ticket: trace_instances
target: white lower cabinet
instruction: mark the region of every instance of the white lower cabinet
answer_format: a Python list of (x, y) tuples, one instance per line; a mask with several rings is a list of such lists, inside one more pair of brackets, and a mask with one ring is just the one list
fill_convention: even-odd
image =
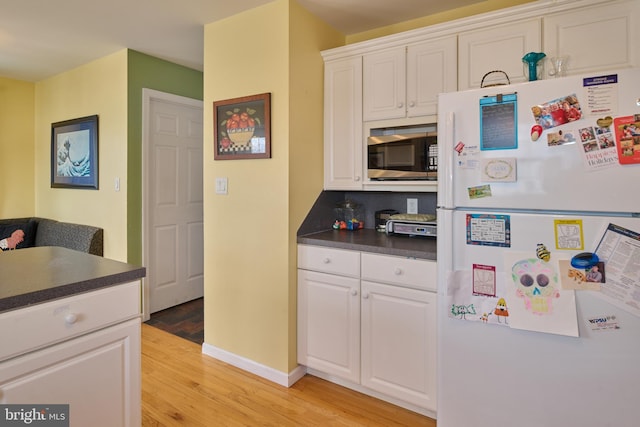
[(298, 363), (350, 381), (358, 382), (360, 378), (360, 311), (359, 280), (335, 275), (303, 270), (298, 270)]
[(418, 406), (435, 410), (436, 399), (435, 352), (436, 293), (387, 285), (362, 280), (361, 327), (361, 384), (372, 389), (401, 399)]
[(298, 244), (298, 363), (323, 374), (325, 378), (390, 401), (412, 409), (421, 408), (434, 415), (436, 408), (436, 307), (435, 278), (436, 262), (430, 261)]
[(116, 426), (129, 427), (139, 426), (141, 421), (141, 404), (140, 283), (137, 281), (0, 314), (0, 336), (4, 345), (0, 357), (0, 404), (68, 404), (71, 426), (112, 427)]

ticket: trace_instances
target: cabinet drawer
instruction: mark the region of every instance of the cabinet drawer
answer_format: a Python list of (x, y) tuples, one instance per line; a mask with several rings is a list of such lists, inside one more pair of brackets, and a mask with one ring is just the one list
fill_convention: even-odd
[(353, 277), (360, 277), (360, 253), (357, 251), (344, 250), (318, 246), (298, 245), (298, 268)]
[(140, 281), (135, 281), (130, 283), (110, 287), (78, 295), (7, 312), (0, 315), (0, 340), (3, 344), (0, 348), (0, 361), (43, 347), (111, 325), (140, 315)]
[(432, 261), (393, 256), (380, 255), (368, 253), (362, 253), (362, 279), (371, 281), (388, 283), (420, 289), (431, 290), (436, 291), (436, 263)]

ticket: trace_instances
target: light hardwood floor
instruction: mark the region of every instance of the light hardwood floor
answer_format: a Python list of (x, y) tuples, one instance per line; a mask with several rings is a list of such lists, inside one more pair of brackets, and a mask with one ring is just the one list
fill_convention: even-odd
[(303, 378), (290, 388), (283, 387), (205, 355), (201, 354), (201, 346), (143, 323), (142, 328), (142, 426), (204, 426), (208, 427), (229, 426), (368, 426), (417, 426), (436, 427), (436, 422), (431, 419), (309, 375)]

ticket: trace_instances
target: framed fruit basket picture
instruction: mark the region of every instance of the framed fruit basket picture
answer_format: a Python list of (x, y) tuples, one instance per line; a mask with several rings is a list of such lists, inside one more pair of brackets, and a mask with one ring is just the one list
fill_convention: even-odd
[(240, 159), (258, 159), (271, 157), (270, 129), (270, 93), (261, 94), (214, 102), (213, 108), (214, 136), (214, 160)]

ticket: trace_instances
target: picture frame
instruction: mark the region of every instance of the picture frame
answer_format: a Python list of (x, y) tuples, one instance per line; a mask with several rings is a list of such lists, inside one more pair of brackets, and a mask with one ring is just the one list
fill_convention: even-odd
[(247, 159), (258, 159), (271, 158), (270, 126), (271, 122), (271, 93), (265, 93), (213, 102), (214, 144), (214, 160)]
[(59, 122), (51, 124), (51, 188), (59, 188), (98, 189), (98, 115), (83, 117)]

